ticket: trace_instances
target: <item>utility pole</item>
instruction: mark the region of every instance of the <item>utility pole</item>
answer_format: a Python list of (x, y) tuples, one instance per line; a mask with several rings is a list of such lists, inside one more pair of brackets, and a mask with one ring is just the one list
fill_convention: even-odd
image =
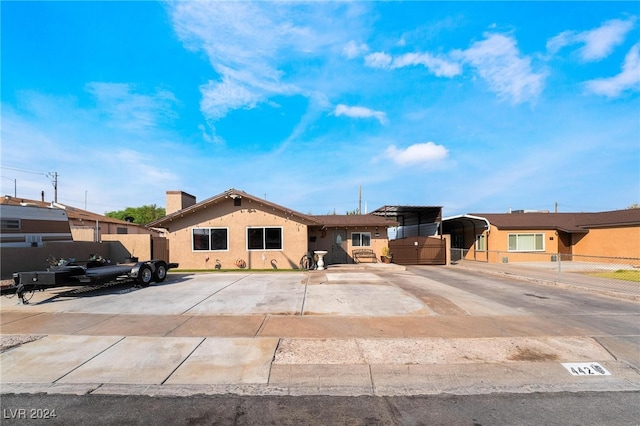
[(358, 214), (362, 214), (362, 187), (360, 184), (359, 189), (359, 201)]
[(58, 200), (57, 197), (58, 177), (58, 173), (56, 172), (50, 172), (46, 175), (51, 178), (52, 178), (52, 182), (54, 189), (54, 201), (56, 204)]
[(14, 179), (8, 177), (2, 176), (2, 178), (8, 179), (13, 181), (14, 183), (14, 198), (17, 198), (17, 179), (14, 178)]

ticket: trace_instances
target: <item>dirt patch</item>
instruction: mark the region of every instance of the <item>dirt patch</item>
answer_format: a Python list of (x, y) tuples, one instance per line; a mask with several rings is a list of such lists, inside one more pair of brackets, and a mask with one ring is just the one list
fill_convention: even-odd
[(328, 280), (326, 274), (324, 273), (315, 273), (311, 274), (308, 274), (308, 279), (303, 279), (300, 284), (307, 285), (317, 285), (326, 284)]
[(434, 312), (439, 315), (468, 315), (468, 313), (449, 300), (443, 297), (433, 293), (426, 289), (414, 285), (403, 283), (395, 283), (396, 286), (406, 292), (418, 298)]
[(554, 361), (558, 359), (558, 355), (541, 352), (534, 349), (528, 348), (524, 348), (516, 347), (517, 353), (509, 356), (508, 359), (512, 361), (520, 361), (543, 362)]

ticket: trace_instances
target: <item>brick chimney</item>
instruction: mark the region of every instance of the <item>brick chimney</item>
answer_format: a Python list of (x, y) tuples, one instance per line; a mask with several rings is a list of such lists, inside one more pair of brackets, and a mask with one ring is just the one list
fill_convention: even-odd
[(191, 206), (196, 204), (196, 197), (182, 191), (166, 191), (166, 214), (168, 215), (175, 212)]

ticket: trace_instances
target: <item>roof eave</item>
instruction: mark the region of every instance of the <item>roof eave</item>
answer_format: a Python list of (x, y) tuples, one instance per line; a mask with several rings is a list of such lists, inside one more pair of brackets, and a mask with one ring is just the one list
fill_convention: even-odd
[(147, 227), (158, 227), (163, 228), (163, 225), (177, 218), (183, 218), (187, 214), (194, 212), (202, 208), (203, 209), (224, 199), (240, 197), (249, 199), (252, 202), (258, 202), (265, 206), (268, 206), (278, 210), (289, 216), (298, 217), (304, 221), (308, 221), (315, 225), (317, 222), (313, 218), (309, 216), (291, 209), (288, 209), (282, 206), (254, 196), (243, 191), (239, 191), (234, 189), (230, 189), (222, 193), (204, 200), (186, 208), (177, 211), (155, 221), (146, 224)]

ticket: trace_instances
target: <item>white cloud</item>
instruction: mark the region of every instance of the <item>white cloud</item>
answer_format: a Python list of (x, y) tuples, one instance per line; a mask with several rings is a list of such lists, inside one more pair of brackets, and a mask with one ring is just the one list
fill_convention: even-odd
[(383, 52), (377, 52), (370, 54), (365, 57), (365, 65), (369, 67), (376, 68), (390, 68), (393, 60), (392, 56)]
[(550, 39), (547, 43), (547, 48), (550, 53), (555, 53), (564, 47), (575, 44), (582, 44), (583, 46), (579, 49), (579, 53), (582, 60), (586, 62), (600, 60), (610, 55), (615, 47), (621, 44), (624, 40), (628, 32), (634, 28), (636, 19), (637, 18), (633, 17), (627, 20), (623, 20), (615, 19), (607, 21), (599, 27), (592, 30), (581, 32), (569, 31), (565, 31)]
[(574, 31), (564, 31), (548, 40), (546, 44), (547, 49), (550, 53), (554, 54), (564, 47), (574, 43), (576, 34)]
[(372, 110), (368, 108), (364, 107), (356, 106), (349, 106), (342, 104), (336, 106), (334, 111), (334, 115), (339, 116), (347, 116), (353, 118), (376, 118), (381, 124), (385, 124), (388, 122), (386, 114), (384, 112)]
[(252, 90), (248, 86), (225, 75), (222, 82), (218, 82), (210, 81), (206, 84), (200, 87), (202, 98), (200, 105), (201, 109), (205, 116), (215, 120), (225, 116), (229, 110), (245, 107), (246, 108), (252, 108), (263, 99), (264, 92), (260, 91)]
[(431, 71), (435, 75), (439, 77), (453, 77), (462, 73), (461, 67), (458, 63), (445, 59), (441, 57), (437, 57), (428, 53), (407, 53), (395, 58), (392, 65), (393, 68), (399, 68), (409, 66), (422, 65)]
[(627, 90), (640, 90), (640, 43), (633, 46), (627, 54), (625, 58), (621, 72), (615, 77), (592, 80), (585, 83), (587, 89), (591, 92), (609, 97), (614, 97), (618, 96), (623, 92)]
[(469, 49), (452, 51), (449, 55), (441, 55), (437, 56), (426, 52), (418, 53), (406, 53), (395, 57), (384, 52), (371, 53), (365, 57), (365, 65), (372, 68), (395, 69), (413, 66), (422, 65), (437, 77), (454, 77), (463, 73), (462, 65), (466, 63), (475, 68), (479, 74), (488, 84), (490, 89), (501, 97), (509, 98), (515, 103), (521, 103), (535, 99), (542, 91), (546, 74), (542, 72), (537, 73), (533, 71), (530, 57), (522, 56), (516, 45), (516, 41), (511, 37), (499, 34), (488, 34), (484, 40), (474, 43)]
[(446, 159), (448, 155), (448, 151), (444, 146), (435, 144), (434, 142), (428, 142), (424, 143), (419, 143), (412, 145), (405, 149), (399, 149), (394, 145), (389, 146), (385, 152), (386, 156), (397, 164), (402, 166), (417, 165), (429, 165), (440, 161)]
[(85, 90), (95, 97), (98, 113), (103, 117), (107, 118), (110, 126), (131, 130), (143, 130), (157, 127), (162, 121), (175, 119), (177, 115), (173, 108), (177, 101), (173, 93), (162, 89), (156, 89), (154, 93), (150, 94), (135, 93), (135, 86), (130, 84), (101, 82), (92, 82), (85, 85)]
[(348, 59), (353, 59), (360, 56), (368, 51), (369, 49), (367, 45), (363, 43), (359, 44), (352, 40), (347, 43), (343, 49), (342, 54)]
[(318, 82), (313, 67), (305, 67), (305, 73), (299, 72), (299, 68), (289, 67), (290, 63), (315, 61), (335, 52), (336, 46), (347, 46), (343, 53), (348, 56), (364, 52), (366, 45), (350, 42), (349, 20), (357, 20), (357, 15), (364, 12), (359, 4), (330, 4), (261, 2), (187, 2), (169, 2), (168, 7), (176, 33), (185, 45), (192, 50), (205, 52), (213, 69), (220, 76), (201, 87), (201, 110), (208, 120), (215, 121), (225, 116), (231, 109), (252, 108), (274, 96), (301, 94), (315, 100), (315, 93)]
[(532, 70), (530, 57), (522, 57), (513, 38), (500, 34), (488, 34), (484, 40), (475, 43), (468, 49), (456, 52), (454, 56), (458, 56), (477, 70), (480, 75), (488, 84), (489, 88), (501, 97), (509, 98), (515, 103), (520, 103), (532, 100), (541, 93), (546, 75), (542, 73), (537, 73)]
[(411, 66), (422, 65), (435, 75), (439, 77), (452, 77), (461, 74), (461, 68), (458, 63), (444, 58), (435, 56), (429, 53), (407, 53), (395, 57), (383, 52), (375, 52), (365, 57), (365, 65), (372, 68), (397, 69)]

